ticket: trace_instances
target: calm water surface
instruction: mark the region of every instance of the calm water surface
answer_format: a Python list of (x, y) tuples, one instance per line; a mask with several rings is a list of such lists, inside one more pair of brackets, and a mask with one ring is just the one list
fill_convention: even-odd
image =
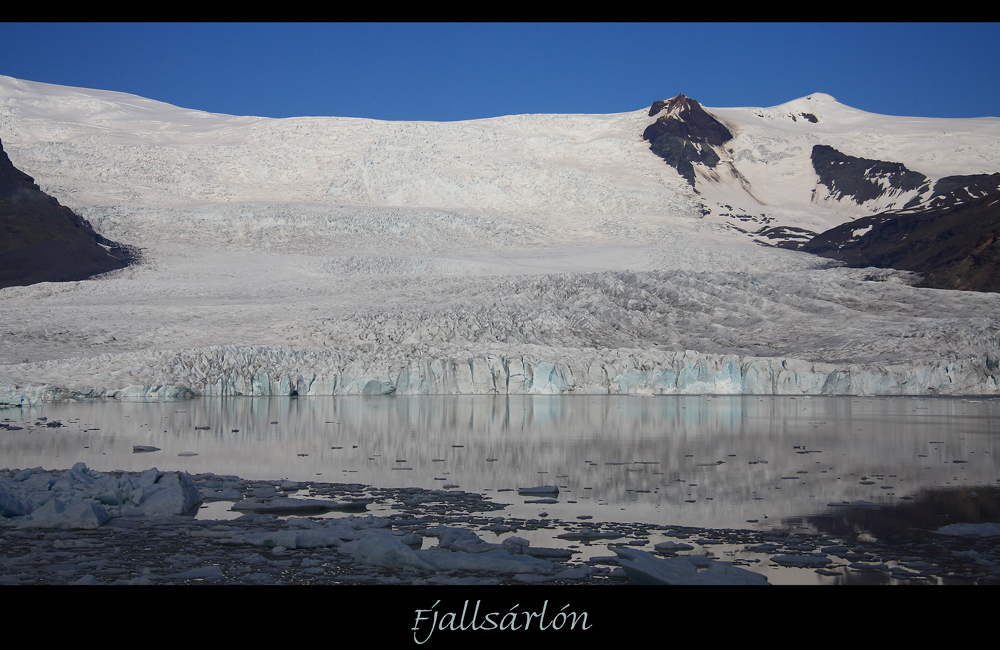
[[(52, 403), (0, 412), (0, 417), (24, 427), (21, 431), (0, 431), (0, 467), (68, 468), (80, 460), (98, 471), (158, 469), (237, 475), (244, 478), (360, 483), (385, 487), (444, 488), (480, 492), (510, 506), (507, 515), (534, 519), (542, 512), (563, 521), (590, 514), (594, 521), (639, 522), (720, 528), (768, 528), (837, 511), (841, 504), (862, 500), (881, 505), (903, 505), (937, 491), (1000, 491), (1000, 403), (999, 399), (709, 396), (437, 396), (389, 397), (207, 398), (165, 403), (114, 402)], [(512, 488), (558, 485), (558, 504), (527, 504)], [(133, 444), (160, 447), (159, 453), (133, 453)], [(59, 429), (36, 425), (42, 417), (64, 423)]]

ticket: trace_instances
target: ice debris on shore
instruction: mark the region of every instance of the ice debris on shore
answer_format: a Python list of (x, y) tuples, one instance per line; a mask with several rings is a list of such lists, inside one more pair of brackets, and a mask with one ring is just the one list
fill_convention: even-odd
[[(409, 578), (431, 582), (467, 581), (498, 583), (501, 579), (527, 583), (589, 580), (593, 576), (609, 577), (609, 570), (596, 567), (566, 564), (573, 556), (572, 550), (531, 546), (529, 540), (512, 535), (495, 544), (487, 541), (471, 530), (441, 524), (393, 529), (394, 520), (369, 514), (320, 519), (291, 517), (284, 522), (269, 514), (247, 514), (227, 524), (192, 528), (197, 522), (187, 515), (202, 501), (243, 479), (203, 475), (193, 478), (182, 472), (160, 472), (155, 467), (138, 474), (97, 472), (80, 462), (68, 470), (25, 469), (0, 471), (0, 526), (9, 530), (6, 536), (22, 534), (19, 529), (66, 531), (111, 528), (138, 532), (137, 525), (159, 531), (166, 525), (180, 526), (183, 531), (155, 534), (169, 538), (201, 537), (220, 547), (234, 547), (227, 555), (249, 546), (269, 549), (274, 561), (254, 553), (244, 557), (247, 566), (257, 563), (283, 565), (280, 557), (292, 549), (330, 550), (353, 572), (371, 570), (401, 571)], [(128, 582), (148, 584), (154, 580), (206, 580), (233, 579), (230, 570), (247, 572), (234, 565), (227, 569), (213, 564), (197, 567), (181, 552), (168, 563), (183, 570), (163, 575), (145, 574)], [(721, 567), (706, 558), (682, 559), (690, 565), (687, 582), (754, 584), (740, 569)], [(664, 570), (643, 559), (644, 554), (620, 548), (614, 552), (634, 562), (646, 562), (647, 570), (627, 574), (631, 582), (663, 581)], [(58, 539), (53, 548), (90, 548), (93, 543)], [(265, 496), (242, 498), (235, 489), (223, 490), (228, 496), (259, 505), (267, 500)], [(0, 564), (24, 567), (24, 558), (0, 558)], [(249, 484), (254, 494), (274, 493), (276, 489)], [(53, 571), (76, 575), (76, 571), (63, 562)], [(422, 549), (428, 538), (437, 538), (437, 545)], [(93, 576), (79, 578), (79, 584), (95, 583)], [(280, 487), (301, 488), (300, 484), (285, 481)], [(25, 574), (18, 574), (14, 582), (23, 582)], [(310, 566), (303, 562), (303, 571), (309, 574)], [(274, 496), (279, 502), (296, 500)], [(459, 498), (453, 491), (446, 495)]]
[[(225, 526), (225, 530), (192, 531), (189, 535), (212, 538), (221, 546), (256, 546), (270, 549), (274, 556), (291, 549), (314, 549), (331, 548), (357, 566), (448, 573), (472, 571), (512, 576), (535, 575), (547, 582), (563, 576), (584, 578), (592, 572), (587, 567), (566, 569), (543, 557), (566, 559), (571, 554), (561, 549), (529, 548), (529, 540), (512, 536), (499, 545), (487, 542), (469, 530), (440, 525), (415, 532), (393, 530), (391, 520), (371, 515), (317, 520), (300, 517), (289, 518), (280, 529), (267, 529), (278, 521), (273, 515), (252, 514), (240, 517), (241, 527)], [(136, 523), (144, 515), (158, 515), (160, 520), (190, 521), (190, 517), (163, 517), (190, 513), (202, 500), (194, 481), (185, 473), (161, 472), (154, 468), (137, 475), (110, 475), (91, 470), (82, 462), (65, 471), (41, 469), (0, 470), (0, 521), (4, 527), (66, 530), (95, 529), (119, 516)], [(222, 568), (210, 566), (163, 576), (176, 579), (222, 579)], [(437, 546), (421, 551), (426, 536), (439, 538)], [(249, 498), (257, 506), (263, 499)], [(278, 496), (277, 501), (297, 501)]]
[(24, 469), (12, 474), (6, 470), (0, 473), (0, 516), (13, 519), (13, 524), (20, 528), (59, 528), (64, 529), (97, 528), (114, 516), (145, 515), (178, 515), (192, 512), (202, 501), (201, 494), (189, 476), (182, 472), (162, 472), (154, 467), (136, 476), (123, 473), (119, 477), (89, 469), (84, 462), (78, 462), (71, 469), (63, 471), (47, 471), (42, 468)]

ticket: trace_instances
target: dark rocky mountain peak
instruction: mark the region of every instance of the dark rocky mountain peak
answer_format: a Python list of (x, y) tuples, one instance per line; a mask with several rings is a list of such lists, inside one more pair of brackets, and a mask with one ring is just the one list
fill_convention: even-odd
[(908, 209), (886, 212), (852, 221), (820, 234), (802, 246), (802, 250), (841, 261), (852, 267), (878, 267), (914, 271), (924, 275), (919, 287), (1000, 292), (1000, 173), (944, 177), (936, 183), (930, 200)]
[(712, 145), (720, 145), (733, 138), (732, 133), (720, 122), (706, 111), (697, 101), (680, 94), (674, 98), (655, 102), (649, 112), (650, 117), (659, 116), (657, 120), (646, 128), (643, 134), (643, 139), (654, 143), (660, 136), (667, 135), (679, 137), (694, 143), (706, 143)]
[(846, 155), (830, 146), (820, 144), (813, 147), (811, 158), (813, 166), (821, 184), (827, 187), (831, 195), (838, 200), (847, 198), (859, 204), (887, 195), (891, 196), (917, 189), (921, 194), (929, 188), (928, 179), (921, 173), (907, 169), (902, 163), (868, 159)]
[(32, 177), (15, 167), (0, 142), (0, 288), (30, 285), (38, 282), (83, 280), (94, 275), (122, 268), (138, 260), (137, 249), (108, 240), (95, 232), (89, 223), (67, 207), (60, 205), (57, 199), (42, 192)]
[(643, 131), (643, 139), (651, 143), (651, 150), (673, 167), (694, 187), (695, 177), (693, 164), (697, 163), (713, 169), (719, 163), (720, 157), (714, 148), (732, 139), (733, 135), (723, 124), (705, 110), (697, 101), (680, 94), (674, 98), (654, 102), (649, 111), (649, 117), (659, 117)]
[(696, 101), (690, 99), (683, 94), (680, 94), (675, 97), (667, 100), (658, 100), (653, 103), (648, 113), (649, 117), (654, 117), (665, 108), (671, 111), (676, 108), (681, 108), (685, 110), (691, 110), (691, 106), (692, 102), (696, 105), (700, 107)]

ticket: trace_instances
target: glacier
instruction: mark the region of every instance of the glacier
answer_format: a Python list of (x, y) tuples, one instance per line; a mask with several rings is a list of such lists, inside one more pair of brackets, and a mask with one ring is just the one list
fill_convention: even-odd
[(697, 167), (694, 187), (651, 152), (641, 133), (651, 121), (645, 109), (610, 115), (524, 115), (449, 123), (398, 122), (328, 117), (277, 119), (216, 115), (115, 92), (69, 88), (0, 76), (0, 137), (14, 164), (110, 239), (141, 248), (143, 263), (81, 282), (46, 283), (0, 290), (0, 405), (85, 398), (162, 400), (208, 395), (637, 394), (764, 394), (947, 395), (1000, 393), (1000, 295), (916, 288), (914, 274), (888, 269), (852, 269), (804, 253), (765, 246), (753, 229), (763, 225), (822, 230), (885, 207), (877, 201), (865, 206), (824, 193), (808, 160), (814, 144), (826, 144), (850, 156), (902, 162), (930, 177), (992, 172), (1000, 168), (1000, 121), (897, 118), (860, 112), (819, 93), (772, 108), (706, 108), (734, 133), (716, 174)]

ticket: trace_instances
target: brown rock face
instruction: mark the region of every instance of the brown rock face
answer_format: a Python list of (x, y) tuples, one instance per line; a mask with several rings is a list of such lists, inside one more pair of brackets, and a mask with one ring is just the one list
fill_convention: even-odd
[(649, 117), (660, 116), (644, 130), (643, 138), (651, 143), (651, 150), (662, 158), (694, 187), (695, 183), (694, 162), (713, 168), (721, 161), (713, 147), (721, 145), (733, 137), (728, 129), (703, 109), (698, 102), (681, 94), (671, 99), (654, 102), (649, 112)]
[(667, 135), (682, 138), (693, 143), (705, 143), (719, 146), (733, 137), (730, 131), (707, 112), (697, 101), (680, 94), (672, 99), (654, 102), (649, 113), (650, 117), (661, 115), (658, 119), (647, 127), (643, 134), (643, 139), (654, 143), (660, 136)]
[(0, 143), (0, 287), (23, 286), (46, 281), (52, 282), (82, 280), (94, 275), (121, 268), (138, 260), (138, 250), (108, 240), (94, 232), (90, 224), (41, 190), (31, 177), (15, 168)]

